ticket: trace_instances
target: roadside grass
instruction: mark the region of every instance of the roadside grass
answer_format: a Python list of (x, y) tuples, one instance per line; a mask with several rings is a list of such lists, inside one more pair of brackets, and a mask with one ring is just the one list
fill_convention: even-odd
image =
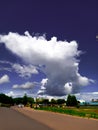
[(94, 107), (94, 108), (91, 107), (87, 108), (89, 107), (85, 107), (75, 108), (76, 107), (72, 108), (70, 107), (62, 108), (52, 107), (48, 106), (50, 107), (46, 107), (36, 108), (39, 110), (43, 110), (55, 112), (59, 113), (68, 114), (70, 115), (84, 117), (89, 118), (93, 118), (98, 119), (98, 107)]

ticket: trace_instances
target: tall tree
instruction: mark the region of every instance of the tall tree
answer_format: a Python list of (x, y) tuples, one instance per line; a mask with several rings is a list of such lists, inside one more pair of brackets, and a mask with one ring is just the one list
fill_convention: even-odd
[(23, 98), (23, 103), (26, 107), (28, 100), (27, 94), (26, 93)]
[(77, 106), (78, 102), (75, 96), (74, 95), (70, 96), (72, 95), (68, 95), (66, 103), (67, 106)]
[(54, 104), (52, 105), (57, 104), (57, 100), (53, 99), (51, 99), (51, 104)]
[(58, 105), (63, 104), (65, 103), (65, 100), (63, 99), (57, 99), (57, 104), (60, 104)]

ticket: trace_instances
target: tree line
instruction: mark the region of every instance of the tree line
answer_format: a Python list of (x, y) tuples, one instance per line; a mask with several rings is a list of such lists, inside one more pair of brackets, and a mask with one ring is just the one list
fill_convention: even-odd
[(3, 106), (10, 106), (14, 105), (23, 104), (25, 106), (30, 105), (28, 106), (33, 107), (33, 104), (39, 105), (43, 105), (46, 106), (44, 105), (48, 106), (49, 105), (54, 106), (58, 105), (61, 106), (62, 104), (68, 106), (78, 106), (79, 103), (74, 95), (68, 95), (67, 98), (66, 102), (65, 99), (51, 99), (51, 101), (49, 101), (49, 99), (40, 98), (36, 98), (36, 100), (33, 99), (35, 98), (30, 97), (29, 98), (26, 94), (22, 97), (13, 98), (8, 96), (4, 94), (0, 94), (0, 105)]

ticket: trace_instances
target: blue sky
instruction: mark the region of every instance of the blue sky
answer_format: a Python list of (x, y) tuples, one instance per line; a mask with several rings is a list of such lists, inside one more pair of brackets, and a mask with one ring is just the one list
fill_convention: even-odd
[(98, 70), (97, 72), (98, 62), (97, 58), (98, 52), (98, 42), (96, 38), (98, 34), (98, 25), (97, 27), (98, 19), (98, 15), (97, 0), (86, 1), (74, 0), (76, 1), (68, 0), (48, 1), (42, 0), (43, 1), (37, 0), (19, 1), (7, 1), (1, 0), (0, 3), (0, 92), (10, 95), (15, 96), (21, 96), (25, 93), (31, 96), (43, 95), (56, 96), (60, 97), (65, 96), (70, 93), (75, 94), (80, 99), (89, 100), (87, 99), (98, 98)]

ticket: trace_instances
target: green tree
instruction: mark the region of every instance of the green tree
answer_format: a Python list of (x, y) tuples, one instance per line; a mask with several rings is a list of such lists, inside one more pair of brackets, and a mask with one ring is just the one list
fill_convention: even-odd
[(65, 103), (65, 100), (63, 99), (57, 99), (57, 104), (59, 104), (60, 105)]
[(1, 93), (0, 96), (0, 103), (5, 104), (13, 105), (14, 101), (13, 103), (13, 98)]
[(30, 97), (27, 98), (28, 103), (30, 103), (30, 104), (31, 109), (34, 102), (34, 98)]
[(70, 96), (72, 95), (68, 95), (66, 103), (67, 106), (77, 106), (78, 104), (78, 102), (75, 96), (74, 95)]
[(23, 98), (22, 97), (18, 97), (13, 99), (14, 100), (14, 104), (18, 104), (17, 105), (21, 103), (23, 104)]
[(42, 102), (42, 104), (48, 105), (49, 103), (49, 99), (43, 99)]
[(51, 103), (52, 105), (57, 104), (57, 100), (53, 99), (51, 99)]
[(26, 106), (28, 102), (28, 98), (26, 93), (23, 98), (23, 102), (24, 106)]

